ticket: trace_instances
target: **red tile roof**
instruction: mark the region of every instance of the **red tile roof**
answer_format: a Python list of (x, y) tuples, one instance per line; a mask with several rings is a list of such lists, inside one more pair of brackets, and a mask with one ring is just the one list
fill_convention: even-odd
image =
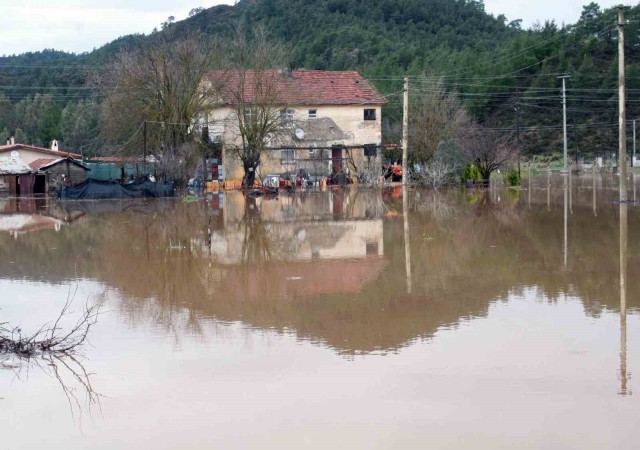
[(74, 153), (62, 151), (57, 151), (46, 148), (44, 148), (23, 144), (14, 144), (10, 145), (6, 145), (0, 146), (0, 153), (2, 152), (11, 151), (23, 149), (31, 150), (37, 152), (44, 153), (48, 155), (52, 155), (58, 157), (67, 157), (67, 156), (78, 159), (82, 159), (82, 155)]
[(235, 71), (216, 70), (211, 72), (211, 76), (214, 82), (222, 85), (222, 102), (228, 105), (239, 104), (238, 93), (244, 91), (243, 102), (251, 103), (256, 101), (256, 97), (265, 96), (274, 96), (278, 99), (277, 103), (284, 105), (382, 105), (387, 103), (386, 98), (382, 95), (356, 71), (328, 71), (299, 69), (294, 70), (287, 74), (280, 70), (254, 71), (239, 72)]

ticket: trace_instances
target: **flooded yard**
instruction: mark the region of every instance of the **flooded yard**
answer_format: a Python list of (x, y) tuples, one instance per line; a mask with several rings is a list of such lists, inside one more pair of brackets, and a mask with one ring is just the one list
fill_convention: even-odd
[[(100, 306), (100, 316), (74, 361), (0, 356), (0, 449), (210, 449), (348, 448), (353, 449), (484, 449), (511, 448), (632, 449), (640, 438), (640, 319), (640, 205), (619, 205), (616, 177), (543, 175), (517, 191), (498, 186), (484, 192), (454, 189), (439, 191), (351, 188), (248, 199), (238, 192), (216, 193), (197, 201), (165, 200), (56, 203), (53, 199), (0, 199), (0, 320), (33, 331), (56, 318), (69, 297), (77, 314), (85, 303)], [(637, 179), (631, 183), (629, 197), (635, 200)]]

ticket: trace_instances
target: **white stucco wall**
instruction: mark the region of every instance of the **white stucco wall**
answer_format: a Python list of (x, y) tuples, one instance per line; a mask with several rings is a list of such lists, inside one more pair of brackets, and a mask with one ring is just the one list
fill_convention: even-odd
[(12, 151), (17, 151), (20, 158), (27, 164), (29, 164), (38, 159), (55, 159), (67, 156), (66, 152), (59, 152), (59, 154), (54, 154), (47, 152), (41, 152), (37, 150), (28, 148), (18, 148), (14, 149), (0, 150), (0, 157), (10, 156)]
[[(286, 108), (294, 111), (292, 134), (296, 128), (304, 128), (313, 125), (312, 122), (324, 118), (330, 118), (341, 132), (338, 137), (330, 137), (326, 139), (311, 139), (306, 136), (302, 139), (287, 139), (283, 138), (271, 144), (274, 147), (285, 147), (290, 146), (294, 148), (327, 147), (334, 145), (354, 146), (358, 145), (373, 144), (379, 145), (382, 141), (381, 122), (381, 105), (307, 105)], [(235, 111), (229, 107), (213, 109), (209, 115), (210, 133), (221, 137), (223, 145), (223, 155), (225, 179), (242, 179), (243, 171), (239, 161), (231, 154), (230, 147), (241, 145), (241, 139), (238, 132)], [(261, 166), (259, 170), (260, 174), (282, 173), (290, 171), (296, 167), (291, 164), (281, 164), (281, 156), (280, 151), (269, 151), (261, 160)], [(362, 166), (365, 162), (363, 149), (352, 149), (342, 157), (352, 157), (358, 167)], [(375, 120), (364, 120), (364, 109), (375, 109)], [(310, 155), (307, 150), (298, 150), (295, 158), (306, 158)], [(316, 110), (317, 118), (309, 118), (309, 110)], [(324, 156), (330, 156), (331, 150), (325, 150)]]

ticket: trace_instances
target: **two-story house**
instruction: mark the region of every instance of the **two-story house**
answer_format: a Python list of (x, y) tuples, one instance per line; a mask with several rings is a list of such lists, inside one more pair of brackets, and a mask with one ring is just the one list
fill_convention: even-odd
[[(356, 71), (284, 70), (264, 72), (245, 72), (241, 78), (234, 71), (213, 71), (211, 77), (223, 86), (220, 97), (206, 119), (211, 140), (222, 144), (222, 166), (225, 179), (242, 179), (244, 172), (240, 161), (230, 149), (243, 143), (238, 131), (237, 113), (244, 107), (238, 107), (239, 102), (246, 106), (245, 114), (251, 114), (251, 107), (256, 104), (255, 92), (261, 75), (275, 84), (276, 99), (272, 99), (270, 107), (277, 108), (285, 133), (267, 144), (267, 149), (262, 153), (258, 173), (263, 175), (272, 174), (295, 173), (302, 169), (306, 170), (309, 174), (326, 176), (344, 171), (358, 171), (379, 163), (381, 139), (381, 108), (387, 100)], [(227, 89), (224, 85), (237, 88)]]

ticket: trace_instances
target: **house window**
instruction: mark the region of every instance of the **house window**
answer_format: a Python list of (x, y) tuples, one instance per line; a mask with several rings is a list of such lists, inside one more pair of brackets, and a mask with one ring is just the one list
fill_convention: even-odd
[(257, 110), (248, 108), (243, 110), (244, 120), (245, 124), (256, 124), (258, 119), (258, 112)]
[(285, 149), (281, 150), (281, 162), (282, 164), (293, 163), (295, 162), (295, 150), (293, 149)]
[(375, 121), (376, 119), (376, 110), (374, 109), (364, 109), (364, 120), (366, 121), (370, 120), (371, 121)]
[(294, 110), (292, 109), (285, 109), (281, 110), (281, 120), (284, 122), (292, 122), (294, 118)]
[(309, 158), (315, 158), (318, 156), (317, 153), (317, 149), (309, 146), (308, 151)]
[(365, 144), (364, 147), (364, 156), (371, 157), (373, 157), (377, 156), (377, 146), (374, 144)]
[(366, 242), (366, 255), (378, 255), (379, 252), (378, 247), (378, 242)]
[(317, 109), (309, 109), (308, 113), (308, 117), (311, 118), (317, 118)]

